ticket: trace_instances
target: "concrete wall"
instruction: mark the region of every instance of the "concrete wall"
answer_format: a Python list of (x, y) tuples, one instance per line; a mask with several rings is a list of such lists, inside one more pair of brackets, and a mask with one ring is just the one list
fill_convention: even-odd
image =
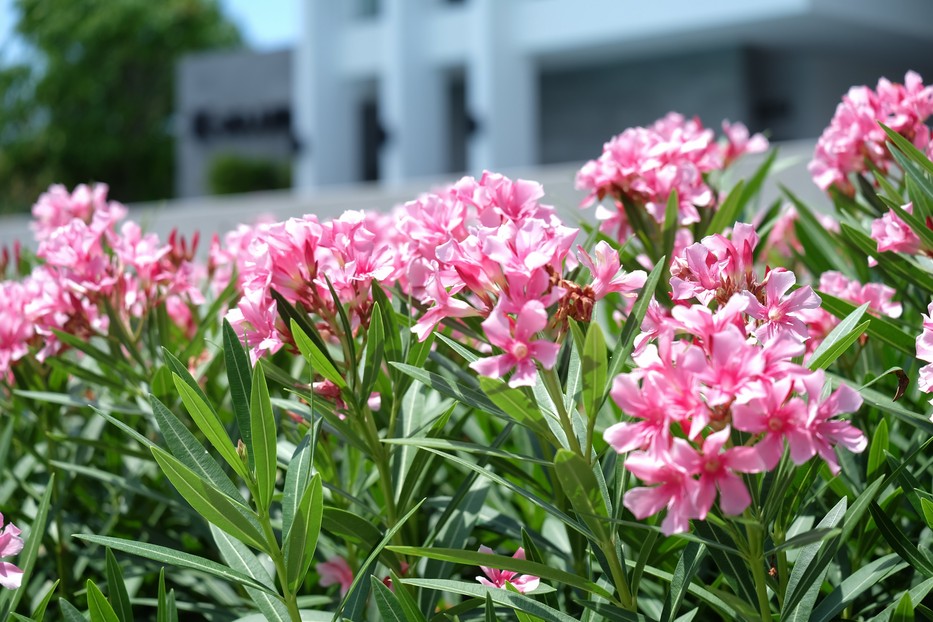
[[(279, 220), (312, 212), (322, 218), (338, 216), (346, 210), (387, 210), (433, 188), (456, 180), (455, 175), (414, 180), (391, 187), (375, 184), (361, 184), (301, 192), (285, 191), (216, 197), (196, 198), (130, 206), (130, 217), (143, 224), (146, 230), (157, 232), (164, 238), (174, 228), (187, 235), (199, 230), (203, 241), (201, 251), (205, 251), (213, 233), (223, 234), (241, 223), (253, 223), (259, 215), (268, 214)], [(566, 223), (573, 225), (583, 220), (593, 220), (593, 209), (579, 210), (583, 194), (573, 188), (574, 176), (581, 162), (501, 171), (514, 178), (533, 179), (542, 183), (546, 192), (545, 202), (555, 206)], [(799, 141), (779, 145), (781, 155), (776, 166), (776, 174), (770, 178), (764, 189), (762, 204), (766, 205), (779, 196), (778, 184), (786, 185), (811, 205), (826, 207), (827, 201), (811, 180), (805, 168), (813, 151), (813, 141)], [(17, 240), (25, 246), (33, 247), (28, 216), (0, 218), (0, 247), (9, 246)], [(750, 176), (761, 161), (762, 156), (751, 156), (740, 161), (730, 173), (733, 180)]]
[(295, 147), (291, 126), (292, 71), (292, 52), (287, 50), (268, 53), (243, 52), (199, 54), (187, 57), (179, 63), (176, 75), (176, 194), (182, 198), (208, 195), (207, 172), (213, 159), (222, 154), (234, 154), (290, 164)]

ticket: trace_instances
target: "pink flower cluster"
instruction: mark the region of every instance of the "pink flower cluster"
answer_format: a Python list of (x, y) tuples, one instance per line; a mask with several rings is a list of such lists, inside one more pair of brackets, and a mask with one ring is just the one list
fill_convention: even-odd
[[(819, 290), (857, 306), (868, 303), (868, 312), (874, 315), (899, 318), (903, 310), (901, 304), (893, 300), (895, 289), (880, 283), (861, 284), (836, 271), (827, 271), (820, 276)], [(839, 322), (838, 318), (823, 309), (813, 308), (803, 313), (802, 318), (808, 325), (811, 339), (808, 343), (808, 351), (813, 351)]]
[(769, 142), (760, 134), (750, 135), (744, 124), (723, 122), (725, 141), (717, 142), (713, 131), (704, 127), (698, 118), (686, 119), (681, 115), (673, 112), (648, 127), (629, 128), (607, 142), (600, 157), (585, 164), (577, 174), (576, 187), (589, 192), (585, 205), (610, 196), (616, 203), (616, 210), (610, 210), (600, 205), (597, 210), (597, 218), (602, 221), (601, 230), (616, 235), (619, 240), (625, 240), (632, 231), (621, 202), (626, 202), (646, 211), (656, 222), (663, 222), (666, 205), (671, 192), (677, 190), (680, 225), (687, 225), (700, 221), (699, 207), (714, 208), (717, 197), (705, 178), (709, 173), (723, 169), (740, 155), (765, 151)]
[(610, 396), (630, 419), (607, 428), (603, 437), (617, 452), (628, 455), (624, 466), (648, 485), (627, 491), (623, 504), (640, 520), (668, 508), (661, 528), (667, 534), (687, 531), (690, 519), (705, 519), (719, 495), (719, 507), (725, 514), (741, 514), (751, 501), (740, 475), (773, 469), (788, 446), (791, 460), (798, 465), (819, 454), (835, 474), (839, 469), (833, 448), (838, 444), (853, 451), (863, 451), (867, 441), (860, 431), (835, 416), (857, 410), (862, 400), (855, 391), (843, 385), (828, 395), (823, 371), (812, 372), (792, 360), (803, 354), (809, 334), (805, 314), (819, 307), (820, 300), (807, 285), (790, 292), (796, 278), (791, 272), (776, 267), (760, 279), (750, 260), (759, 238), (751, 226), (738, 223), (730, 238), (716, 234), (686, 248), (673, 262), (671, 285), (676, 306), (669, 312), (652, 302), (637, 341), (634, 371), (616, 376)]
[(880, 79), (875, 90), (865, 86), (853, 86), (841, 100), (829, 125), (818, 140), (813, 160), (808, 166), (815, 183), (823, 190), (834, 187), (851, 196), (856, 191), (849, 178), (850, 175), (868, 171), (872, 165), (886, 172), (892, 160), (886, 145), (887, 137), (878, 123), (883, 123), (909, 140), (920, 150), (930, 152), (930, 131), (924, 122), (933, 112), (933, 88), (925, 86), (917, 73), (910, 71), (905, 76), (904, 84), (893, 83), (884, 78)]
[(21, 280), (0, 280), (0, 379), (8, 378), (13, 364), (35, 347), (40, 361), (59, 352), (62, 346), (53, 331), (60, 330), (83, 338), (107, 330), (110, 321), (103, 305), (110, 304), (122, 320), (142, 317), (156, 305), (165, 304), (168, 315), (188, 332), (195, 330), (189, 305), (202, 303), (204, 299), (197, 285), (203, 276), (198, 266), (191, 261), (195, 250), (174, 234), (165, 245), (153, 234), (143, 234), (136, 222), (126, 221), (117, 231), (117, 223), (125, 217), (126, 209), (118, 203), (106, 201), (107, 185), (97, 184), (92, 187), (80, 185), (70, 194), (61, 186), (52, 186), (33, 207), (33, 226), (38, 242), (37, 257), (44, 261)]
[[(918, 254), (921, 249), (921, 243), (917, 234), (892, 210), (890, 210), (880, 218), (873, 220), (871, 226), (871, 238), (877, 242), (879, 252), (885, 252), (889, 251), (910, 254)], [(908, 203), (902, 207), (907, 213), (913, 213), (913, 203)]]
[(478, 180), (467, 176), (444, 191), (424, 196), (403, 206), (399, 229), (409, 242), (411, 272), (418, 272), (408, 280), (427, 308), (413, 329), (422, 341), (443, 319), (481, 316), (485, 335), (502, 353), (475, 361), (470, 366), (483, 376), (502, 377), (512, 371), (509, 383), (513, 387), (534, 384), (538, 362), (546, 369), (554, 364), (559, 346), (541, 334), (560, 327), (568, 316), (588, 322), (594, 302), (613, 292), (628, 296), (644, 284), (645, 272), (623, 273), (618, 253), (604, 242), (597, 245), (594, 258), (579, 248), (579, 260), (591, 272), (592, 282), (584, 287), (563, 279), (564, 264), (579, 261), (570, 252), (578, 231), (564, 226), (551, 207), (538, 203), (544, 192), (539, 183), (508, 178), (487, 172)]

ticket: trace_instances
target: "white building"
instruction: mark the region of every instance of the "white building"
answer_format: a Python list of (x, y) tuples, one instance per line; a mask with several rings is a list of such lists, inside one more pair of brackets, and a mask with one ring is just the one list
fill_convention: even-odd
[(899, 82), (910, 67), (933, 80), (933, 1), (912, 0), (304, 0), (301, 38), (294, 57), (293, 121), (300, 150), (295, 165), (295, 186), (303, 189), (378, 179), (390, 184), (423, 177), (578, 160), (597, 156), (605, 139), (627, 127), (648, 123), (672, 109), (700, 117), (714, 127), (724, 118), (743, 121), (754, 130), (770, 129), (775, 140), (815, 137), (827, 123), (839, 98), (851, 84), (874, 84), (882, 74)]

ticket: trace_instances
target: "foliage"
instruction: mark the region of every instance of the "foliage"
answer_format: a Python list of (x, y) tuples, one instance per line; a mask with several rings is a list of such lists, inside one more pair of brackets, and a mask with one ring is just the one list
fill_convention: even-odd
[(11, 66), (0, 70), (0, 181), (0, 211), (23, 210), (52, 181), (69, 185), (106, 179), (115, 195), (126, 201), (152, 200), (172, 196), (173, 148), (170, 123), (174, 104), (174, 72), (176, 60), (190, 52), (233, 46), (240, 42), (236, 28), (224, 18), (215, 0), (171, 0), (156, 2), (141, 0), (18, 0), (15, 6), (20, 17), (16, 29), (33, 57), (28, 65)]
[(252, 192), (266, 190), (282, 189), (291, 187), (291, 166), (287, 163), (267, 159), (246, 157), (233, 154), (223, 154), (216, 157), (210, 162), (208, 173), (208, 185), (212, 194), (226, 194)]
[[(6, 519), (23, 527), (23, 588), (1, 593), (0, 608), (20, 619), (130, 619), (415, 620), (893, 620), (930, 618), (933, 469), (928, 399), (933, 322), (927, 316), (933, 285), (927, 218), (933, 205), (933, 163), (899, 133), (886, 130), (889, 161), (867, 178), (851, 169), (847, 187), (834, 191), (835, 219), (813, 210), (787, 191), (788, 208), (758, 205), (757, 195), (776, 157), (769, 154), (751, 177), (720, 193), (727, 164), (759, 141), (731, 125), (723, 142), (695, 122), (669, 116), (651, 128), (633, 128), (610, 142), (598, 165), (585, 166), (581, 185), (603, 202), (602, 230), (584, 223), (588, 239), (573, 252), (578, 232), (560, 223), (536, 183), (491, 174), (463, 180), (387, 213), (350, 213), (326, 222), (313, 217), (242, 227), (214, 243), (202, 269), (184, 240), (143, 236), (100, 188), (52, 189), (35, 206), (39, 252), (4, 263), (0, 294), (0, 406), (7, 415), (0, 428), (1, 505)], [(645, 145), (655, 157), (621, 157)], [(894, 236), (908, 246), (885, 251)]]

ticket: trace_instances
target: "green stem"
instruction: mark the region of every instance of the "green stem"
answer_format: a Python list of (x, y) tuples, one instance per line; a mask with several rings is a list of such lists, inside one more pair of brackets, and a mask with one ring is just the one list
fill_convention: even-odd
[(585, 459), (589, 464), (589, 456), (584, 454), (567, 411), (564, 406), (562, 391), (560, 385), (555, 369), (542, 370), (541, 374), (546, 389), (554, 404), (559, 417), (561, 425), (567, 438), (571, 450)]
[(613, 542), (603, 542), (600, 546), (609, 564), (613, 582), (618, 593), (620, 601), (625, 609), (635, 612), (637, 607), (636, 600), (629, 587), (627, 579), (615, 546)]
[(762, 525), (748, 524), (746, 528), (749, 546), (748, 553), (748, 562), (751, 568), (755, 585), (760, 613), (762, 622), (768, 622), (772, 621), (771, 609), (767, 589), (767, 583), (763, 545), (763, 529)]
[(381, 441), (371, 412), (367, 407), (359, 408), (358, 414), (363, 423), (364, 432), (371, 448), (372, 458), (376, 465), (379, 476), (380, 484), (385, 501), (385, 506), (390, 528), (397, 523), (398, 516), (387, 451)]
[(272, 528), (270, 519), (267, 512), (260, 512), (259, 519), (263, 529), (270, 555), (274, 563), (280, 586), (282, 591), (283, 601), (288, 611), (290, 619), (294, 622), (301, 622), (301, 617), (297, 602), (297, 592), (293, 592), (288, 585), (284, 556), (279, 545)]

